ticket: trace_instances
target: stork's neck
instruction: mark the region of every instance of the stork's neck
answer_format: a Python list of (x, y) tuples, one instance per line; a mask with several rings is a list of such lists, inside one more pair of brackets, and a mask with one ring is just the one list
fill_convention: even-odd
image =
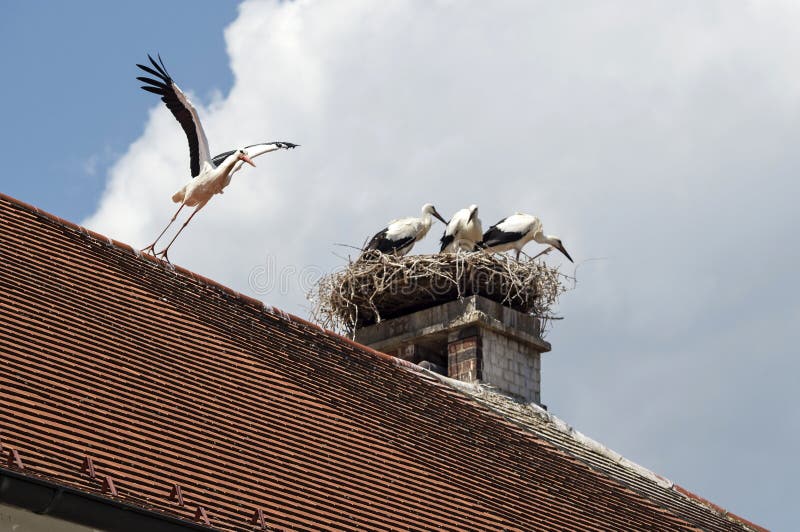
[(227, 186), (230, 180), (232, 171), (239, 160), (237, 154), (232, 154), (227, 157), (216, 167), (215, 171), (215, 175), (220, 176), (224, 176), (225, 182), (223, 186)]
[(432, 216), (431, 214), (427, 212), (423, 212), (422, 214), (421, 221), (425, 232), (426, 231), (427, 232), (430, 228), (432, 224)]
[(421, 225), (417, 234), (416, 241), (420, 240), (426, 236), (432, 224), (432, 217), (430, 213), (424, 212), (420, 219)]
[(220, 166), (226, 169), (226, 171), (230, 171), (239, 159), (239, 155), (235, 153), (230, 155), (224, 160)]
[(534, 240), (538, 243), (542, 244), (555, 245), (558, 243), (558, 237), (551, 235), (544, 235), (541, 231), (534, 234)]

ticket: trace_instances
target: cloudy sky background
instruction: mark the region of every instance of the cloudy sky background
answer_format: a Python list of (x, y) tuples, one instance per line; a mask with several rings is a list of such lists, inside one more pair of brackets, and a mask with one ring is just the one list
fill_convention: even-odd
[[(266, 155), (235, 176), (232, 185), (197, 216), (169, 253), (174, 262), (295, 314), (308, 315), (304, 293), (313, 278), (340, 265), (348, 250), (335, 243), (358, 245), (392, 218), (415, 214), (430, 201), (446, 216), (474, 201), (486, 226), (517, 210), (540, 215), (546, 232), (560, 236), (577, 264), (577, 288), (562, 297), (558, 310), (564, 318), (548, 334), (554, 350), (544, 357), (543, 399), (553, 413), (627, 457), (764, 526), (788, 530), (795, 522), (800, 434), (797, 345), (800, 340), (797, 215), (800, 121), (800, 5), (795, 2), (454, 2), (353, 0), (280, 2), (255, 0), (198, 13), (180, 1), (158, 22), (129, 6), (129, 13), (91, 11), (98, 20), (58, 52), (27, 48), (2, 62), (33, 77), (22, 88), (2, 88), (3, 106), (21, 116), (28, 136), (6, 126), (3, 140), (12, 169), (1, 190), (135, 246), (146, 245), (175, 211), (169, 196), (189, 177), (186, 141), (177, 123), (154, 96), (137, 90), (133, 64), (160, 50), (170, 72), (199, 108), (214, 153), (260, 141), (283, 140), (302, 144), (297, 150)], [(80, 146), (41, 154), (38, 168), (12, 155), (36, 143), (51, 121)], [(18, 6), (16, 30), (35, 15)], [(65, 10), (52, 24), (57, 37), (67, 16), (82, 20)], [(572, 274), (574, 266), (554, 255), (547, 260)], [(84, 74), (80, 92), (59, 87)], [(433, 251), (433, 234), (416, 251)], [(188, 12), (185, 28), (173, 23)]]

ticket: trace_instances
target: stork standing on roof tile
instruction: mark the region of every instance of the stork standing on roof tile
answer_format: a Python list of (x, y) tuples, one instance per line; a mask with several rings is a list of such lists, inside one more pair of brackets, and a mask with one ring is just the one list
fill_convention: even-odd
[(523, 247), (532, 240), (542, 244), (548, 244), (562, 253), (573, 263), (572, 259), (564, 247), (562, 242), (558, 237), (543, 234), (541, 221), (535, 216), (519, 212), (501, 220), (491, 227), (483, 236), (482, 246), (489, 252), (503, 252), (512, 249), (516, 249), (516, 259), (518, 260)]
[[(136, 77), (140, 81), (147, 83), (141, 89), (158, 94), (179, 123), (187, 136), (189, 147), (191, 179), (172, 196), (173, 202), (181, 204), (167, 225), (153, 242), (141, 251), (149, 251), (169, 262), (167, 251), (181, 232), (214, 195), (223, 193), (223, 189), (230, 183), (232, 175), (245, 163), (255, 166), (251, 158), (277, 150), (294, 148), (298, 145), (288, 142), (269, 142), (256, 144), (233, 150), (211, 157), (208, 142), (196, 110), (168, 73), (160, 56), (157, 62), (148, 54), (152, 68), (138, 63), (139, 68), (156, 78)], [(165, 248), (156, 254), (155, 245), (177, 218), (184, 205), (195, 209)]]
[(459, 250), (470, 251), (474, 251), (479, 248), (479, 244), (482, 240), (482, 228), (481, 221), (478, 217), (478, 206), (473, 204), (467, 208), (457, 211), (448, 222), (443, 235), (440, 240), (441, 245), (440, 252), (445, 253), (453, 253)]
[(425, 204), (421, 209), (422, 216), (397, 219), (388, 223), (387, 227), (375, 234), (363, 250), (362, 257), (370, 250), (375, 250), (385, 253), (392, 253), (399, 256), (404, 256), (410, 252), (416, 242), (424, 238), (430, 229), (432, 222), (432, 216), (446, 224), (447, 223), (436, 210), (432, 204)]

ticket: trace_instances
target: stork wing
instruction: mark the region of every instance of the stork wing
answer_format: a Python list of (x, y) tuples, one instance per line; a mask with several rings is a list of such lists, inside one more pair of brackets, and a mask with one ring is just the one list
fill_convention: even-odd
[(379, 250), (383, 251), (381, 248), (387, 247), (388, 239), (387, 241), (386, 235), (389, 228), (384, 228), (384, 229), (375, 234), (364, 249), (364, 251), (371, 250)]
[(454, 237), (453, 234), (447, 234), (446, 231), (440, 239), (440, 252), (444, 252), (445, 249), (454, 241)]
[(517, 213), (501, 220), (489, 228), (483, 236), (483, 242), (487, 248), (516, 241), (531, 230), (538, 223), (538, 219), (533, 216)]
[(158, 78), (136, 77), (147, 85), (140, 87), (145, 90), (160, 95), (162, 100), (180, 124), (186, 134), (189, 146), (190, 158), (190, 168), (192, 177), (196, 177), (200, 172), (202, 164), (211, 160), (207, 139), (196, 111), (190, 101), (174, 82), (168, 73), (159, 55), (159, 64), (148, 54), (148, 58), (155, 69), (137, 63), (137, 67)]
[(383, 253), (391, 253), (396, 250), (401, 249), (414, 242), (415, 240), (414, 236), (400, 237), (402, 238), (394, 239), (388, 238), (389, 228), (386, 228), (374, 235), (363, 251), (377, 250)]
[[(243, 150), (248, 157), (253, 158), (263, 154), (281, 149), (291, 149), (296, 147), (299, 145), (288, 142), (277, 141), (279, 142), (275, 142), (261, 143), (245, 147)], [(211, 159), (212, 164), (216, 167), (224, 161), (229, 156), (237, 150), (231, 150), (218, 154)], [(242, 161), (237, 161), (234, 166), (229, 175), (232, 174), (240, 169), (243, 163)]]
[(273, 151), (281, 149), (292, 149), (297, 147), (299, 145), (289, 142), (276, 141), (274, 142), (261, 143), (245, 147), (244, 150), (248, 156), (251, 158)]
[(489, 228), (483, 235), (483, 243), (486, 247), (490, 247), (514, 241), (521, 237), (521, 233), (514, 231), (512, 232), (504, 231), (498, 227), (508, 219), (504, 218)]

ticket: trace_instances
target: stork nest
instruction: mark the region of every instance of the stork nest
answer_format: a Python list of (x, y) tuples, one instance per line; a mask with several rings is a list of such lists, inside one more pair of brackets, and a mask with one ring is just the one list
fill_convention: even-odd
[(322, 278), (311, 291), (308, 298), (312, 304), (312, 318), (323, 327), (352, 335), (356, 329), (412, 312), (473, 295), (480, 295), (516, 310), (548, 320), (553, 318), (549, 311), (566, 288), (563, 282), (567, 277), (540, 261), (530, 259), (516, 260), (507, 255), (494, 255), (483, 252), (407, 256), (403, 257), (372, 251), (367, 255), (349, 263), (342, 269)]

